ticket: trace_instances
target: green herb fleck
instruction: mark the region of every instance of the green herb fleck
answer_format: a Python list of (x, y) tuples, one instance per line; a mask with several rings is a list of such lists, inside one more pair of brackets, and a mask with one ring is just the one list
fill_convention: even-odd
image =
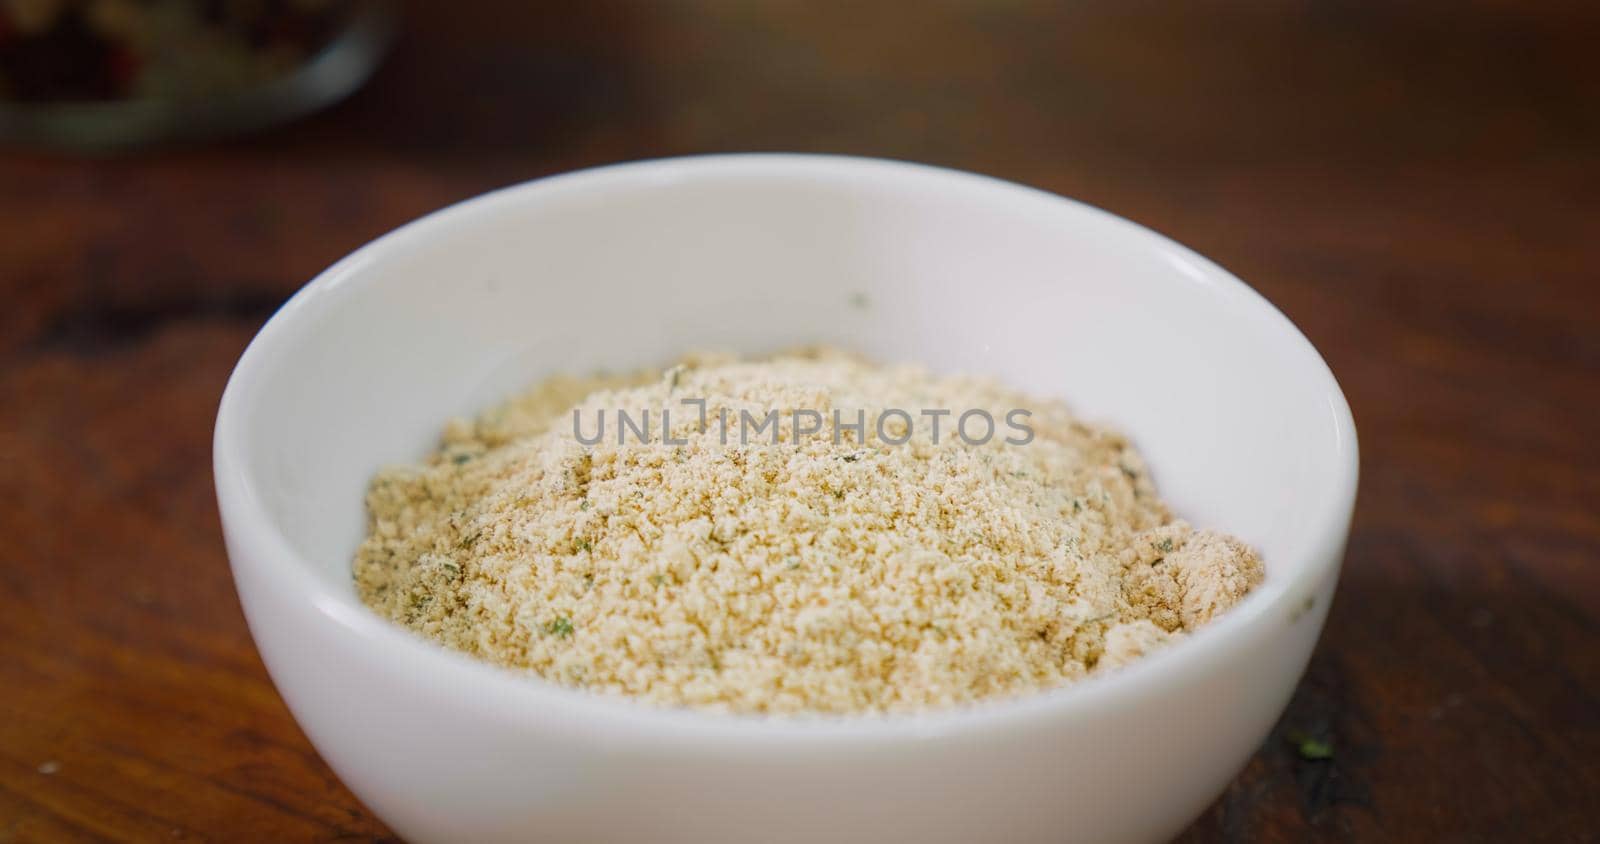
[(407, 595), (406, 602), (406, 619), (408, 623), (413, 621), (433, 602), (433, 596), (414, 592)]
[(579, 552), (591, 550), (592, 544), (588, 538), (580, 538), (574, 542), (574, 553)]
[(451, 458), (453, 463), (458, 466), (459, 466), (468, 462), (472, 459), (472, 455), (465, 453), (458, 453)]
[(563, 639), (569, 637), (573, 632), (573, 626), (570, 620), (566, 616), (558, 617), (547, 625), (545, 629), (548, 634), (556, 636)]
[(1170, 538), (1165, 538), (1155, 544), (1156, 549), (1163, 553), (1171, 553), (1174, 548), (1174, 541)]
[(585, 499), (581, 501), (579, 507), (580, 511), (586, 511), (590, 509), (591, 503), (589, 500)]
[(1294, 733), (1289, 740), (1294, 744), (1298, 755), (1302, 760), (1311, 761), (1323, 761), (1332, 759), (1334, 755), (1334, 749), (1332, 741)]
[(665, 577), (661, 574), (656, 574), (651, 576), (650, 581), (654, 586), (661, 587), (665, 582)]

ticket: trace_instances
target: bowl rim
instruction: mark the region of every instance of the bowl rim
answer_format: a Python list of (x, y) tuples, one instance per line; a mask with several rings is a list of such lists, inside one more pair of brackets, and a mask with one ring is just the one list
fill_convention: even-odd
[[(1353, 417), (1342, 391), (1321, 355), (1281, 311), (1226, 269), (1156, 231), (1075, 199), (998, 178), (932, 165), (888, 159), (808, 153), (732, 153), (630, 161), (552, 175), (504, 187), (439, 209), (378, 237), (327, 268), (289, 298), (250, 341), (231, 374), (221, 398), (213, 438), (214, 473), (219, 509), (237, 587), (245, 568), (307, 602), (345, 635), (416, 669), (419, 683), (451, 686), (447, 693), (465, 707), (480, 708), (515, 722), (555, 722), (596, 735), (626, 734), (680, 742), (732, 739), (740, 746), (803, 745), (816, 749), (843, 743), (922, 741), (1079, 716), (1124, 705), (1151, 692), (1164, 675), (1175, 679), (1225, 659), (1229, 646), (1266, 624), (1276, 624), (1311, 597), (1340, 569), (1358, 484), (1359, 454)], [(1212, 285), (1271, 324), (1289, 349), (1297, 350), (1326, 402), (1332, 427), (1332, 446), (1343, 459), (1335, 490), (1312, 520), (1307, 556), (1280, 578), (1267, 580), (1243, 601), (1193, 635), (1116, 670), (1035, 693), (908, 713), (766, 715), (724, 713), (664, 706), (622, 696), (565, 687), (445, 648), (383, 619), (350, 595), (339, 594), (315, 574), (315, 562), (298, 552), (274, 522), (257, 493), (245, 459), (244, 420), (255, 386), (275, 364), (274, 352), (298, 322), (333, 291), (355, 283), (363, 267), (380, 254), (467, 224), (505, 204), (538, 201), (539, 195), (656, 184), (741, 172), (751, 175), (811, 175), (899, 181), (990, 192), (998, 198), (1068, 204), (1100, 223), (1138, 236), (1195, 282)]]

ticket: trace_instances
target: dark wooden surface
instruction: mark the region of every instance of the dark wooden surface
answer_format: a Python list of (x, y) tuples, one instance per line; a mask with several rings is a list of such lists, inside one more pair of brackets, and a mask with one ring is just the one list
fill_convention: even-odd
[[(242, 621), (221, 546), (209, 469), (212, 416), (228, 371), (250, 336), (283, 298), (338, 256), (416, 215), (502, 184), (600, 162), (703, 151), (781, 149), (888, 155), (975, 169), (1082, 198), (1170, 234), (1230, 267), (1281, 307), (1324, 353), (1348, 394), (1361, 433), (1363, 481), (1345, 574), (1321, 646), (1279, 731), (1185, 840), (1588, 841), (1600, 822), (1600, 174), (1600, 6), (1507, 3), (1148, 3), (758, 4), (725, 2), (417, 4), (392, 59), (354, 99), (298, 125), (228, 143), (92, 161), (0, 150), (0, 841), (123, 839), (365, 840), (389, 835), (317, 758), (268, 682)], [(1302, 759), (1299, 739), (1330, 743), (1332, 759)]]

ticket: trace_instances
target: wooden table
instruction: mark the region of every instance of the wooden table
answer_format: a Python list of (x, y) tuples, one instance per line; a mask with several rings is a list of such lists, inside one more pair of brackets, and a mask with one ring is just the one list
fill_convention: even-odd
[(221, 547), (210, 477), (210, 431), (221, 387), (242, 347), (280, 301), (338, 256), (416, 215), (502, 184), (601, 162), (705, 151), (761, 149), (816, 150), (910, 158), (983, 171), (1084, 199), (1170, 234), (1231, 268), (1280, 306), (1323, 352), (1348, 393), (1362, 438), (1363, 482), (1345, 575), (1320, 648), (1280, 728), (1186, 840), (1595, 840), (1600, 819), (1600, 205), (1600, 9), (1530, 4), (1252, 4), (988, 3), (831, 5), (723, 2), (417, 4), (393, 58), (353, 100), (301, 124), (235, 142), (96, 160), (0, 152), (0, 586), (0, 840), (176, 839), (361, 840), (390, 836), (321, 763), (269, 683), (243, 623)]

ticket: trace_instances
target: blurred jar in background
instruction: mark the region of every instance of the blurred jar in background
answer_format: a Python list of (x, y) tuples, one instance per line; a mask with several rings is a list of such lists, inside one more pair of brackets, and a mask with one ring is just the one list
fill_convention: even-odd
[(371, 74), (392, 33), (391, 5), (373, 0), (0, 0), (0, 139), (84, 150), (110, 150), (181, 138), (193, 139), (239, 132), (286, 120), (327, 104), (353, 91)]

